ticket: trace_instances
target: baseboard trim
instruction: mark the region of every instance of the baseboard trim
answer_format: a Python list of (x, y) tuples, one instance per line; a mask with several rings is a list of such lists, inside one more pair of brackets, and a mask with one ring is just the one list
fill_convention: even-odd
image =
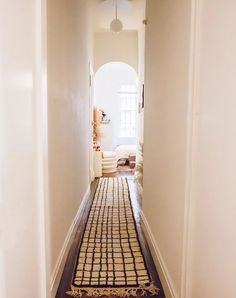
[(88, 197), (90, 193), (90, 187), (89, 185), (83, 197), (82, 201), (73, 221), (69, 229), (64, 242), (60, 253), (55, 267), (51, 278), (50, 287), (50, 296), (51, 298), (55, 298), (56, 294), (61, 278), (68, 254), (73, 240), (73, 236), (75, 232), (75, 228), (77, 223), (80, 219), (83, 213), (84, 208)]
[(93, 182), (95, 178), (95, 174), (93, 170), (94, 169), (90, 169), (90, 182), (92, 183)]
[(143, 231), (148, 244), (153, 259), (160, 278), (164, 291), (166, 298), (179, 298), (179, 297), (173, 283), (171, 278), (164, 261), (161, 255), (160, 250), (154, 238), (153, 234), (146, 218), (142, 210), (141, 212), (141, 222)]
[(137, 181), (136, 186), (137, 184), (137, 189), (140, 196), (143, 197), (143, 188), (141, 184)]

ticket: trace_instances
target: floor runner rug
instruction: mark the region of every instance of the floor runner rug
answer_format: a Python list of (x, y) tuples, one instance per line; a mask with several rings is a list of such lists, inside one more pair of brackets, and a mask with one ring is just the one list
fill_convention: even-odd
[(84, 295), (91, 297), (111, 296), (126, 297), (132, 297), (158, 294), (159, 289), (156, 287), (148, 270), (139, 240), (131, 202), (127, 179), (123, 177), (117, 178), (100, 178), (94, 197), (80, 245), (72, 283), (71, 290), (66, 293), (74, 297), (80, 297)]

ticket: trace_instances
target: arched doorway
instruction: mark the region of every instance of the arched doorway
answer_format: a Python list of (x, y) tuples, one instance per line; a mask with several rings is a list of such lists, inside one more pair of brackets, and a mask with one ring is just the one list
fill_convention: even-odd
[(136, 71), (128, 64), (121, 62), (110, 62), (100, 67), (96, 73), (94, 81), (94, 101), (95, 105), (98, 109), (103, 111), (105, 115), (101, 124), (101, 131), (102, 135), (101, 140), (101, 146), (102, 150), (109, 151), (114, 150), (119, 146), (125, 145), (134, 147), (136, 145), (137, 129), (138, 98), (138, 77)]

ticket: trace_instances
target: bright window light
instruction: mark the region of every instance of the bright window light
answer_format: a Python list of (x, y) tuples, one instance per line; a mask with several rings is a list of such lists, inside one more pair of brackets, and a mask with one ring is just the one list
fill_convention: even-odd
[(135, 85), (122, 85), (120, 91), (119, 90), (120, 102), (120, 137), (129, 138), (137, 137), (136, 136), (136, 127), (137, 105), (137, 86)]

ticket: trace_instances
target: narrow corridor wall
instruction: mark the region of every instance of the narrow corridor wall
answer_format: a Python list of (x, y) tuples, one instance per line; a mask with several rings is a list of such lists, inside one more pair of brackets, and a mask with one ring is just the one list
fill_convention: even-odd
[(144, 141), (144, 191), (143, 212), (149, 228), (153, 235), (153, 240), (167, 274), (169, 284), (172, 289), (172, 295), (180, 298), (182, 275), (182, 262), (184, 227), (185, 196), (187, 126), (189, 59), (191, 1), (182, 0), (178, 1), (157, 1), (147, 0), (147, 6), (146, 48), (145, 71), (145, 112)]
[(45, 99), (42, 95), (41, 86), (42, 68), (41, 51), (45, 40), (41, 33), (45, 19), (43, 7), (44, 1), (32, 0), (13, 1), (3, 0), (0, 5), (0, 131), (0, 298), (7, 298), (15, 297), (22, 298), (34, 297), (39, 298), (46, 297), (47, 293), (44, 270), (44, 238), (43, 234), (44, 224), (42, 217), (44, 200), (43, 193), (42, 160), (47, 158), (47, 150), (42, 151), (42, 107), (45, 103)]
[[(141, 187), (140, 190), (142, 189), (143, 179), (143, 154), (144, 132), (144, 110), (142, 106), (142, 97), (144, 81), (145, 59), (145, 29), (146, 25), (142, 24), (138, 32), (138, 49), (139, 73), (138, 71), (139, 83), (138, 85), (139, 87), (138, 112), (137, 121), (137, 133), (138, 131), (136, 144), (137, 146), (136, 159), (136, 163), (135, 178)], [(146, 12), (144, 8), (143, 15), (143, 20), (145, 20), (146, 16)]]
[(172, 1), (156, 1), (148, 0), (147, 5), (147, 13), (148, 23), (146, 35), (146, 86), (144, 172), (144, 220), (152, 246), (156, 249), (154, 253), (168, 297), (193, 298), (236, 297), (235, 277), (236, 273), (236, 235), (235, 231), (236, 221), (236, 188), (235, 184), (236, 170), (236, 137), (236, 87), (235, 83), (236, 73), (236, 40), (235, 33), (236, 21), (234, 13), (236, 8), (235, 1), (210, 1), (180, 1), (176, 4)]
[(236, 114), (236, 38), (235, 30), (236, 26), (235, 10), (236, 12), (236, 3), (232, 0), (223, 2), (206, 0), (198, 3), (197, 17), (196, 22), (198, 30), (198, 41), (196, 50), (197, 56), (197, 71), (196, 75), (197, 85), (194, 106), (194, 154), (193, 158), (194, 164), (193, 172), (192, 207), (191, 253), (192, 261), (189, 265), (187, 275), (189, 283), (186, 297), (194, 298), (205, 297), (209, 298), (220, 297), (236, 297), (236, 285), (235, 281), (236, 271), (236, 235), (235, 231), (236, 223)]
[(90, 42), (88, 4), (88, 0), (48, 0), (48, 110), (49, 136), (49, 177), (50, 199), (50, 236), (51, 278), (53, 279), (63, 245), (70, 227), (77, 212), (84, 196), (89, 185), (89, 131), (90, 127), (89, 120), (89, 80)]

